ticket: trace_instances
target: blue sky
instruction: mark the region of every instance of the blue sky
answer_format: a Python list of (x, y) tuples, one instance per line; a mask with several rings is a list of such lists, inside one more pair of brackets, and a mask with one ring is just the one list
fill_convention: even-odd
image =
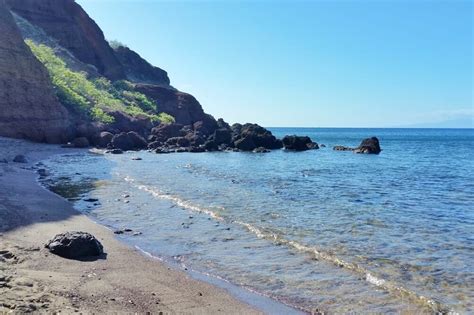
[(418, 0), (367, 1), (185, 1), (118, 0), (77, 0), (102, 29), (107, 39), (119, 40), (136, 51), (151, 63), (168, 71), (172, 85), (181, 90), (193, 94), (201, 103), (206, 111), (229, 122), (256, 122), (266, 126), (347, 127), (474, 127), (473, 82), (473, 2), (450, 0), (442, 1)]

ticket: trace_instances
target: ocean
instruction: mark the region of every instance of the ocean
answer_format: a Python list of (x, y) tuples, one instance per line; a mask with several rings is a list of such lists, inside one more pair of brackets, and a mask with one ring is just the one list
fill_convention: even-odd
[[(142, 233), (126, 233), (116, 236), (125, 242), (161, 259), (262, 294), (308, 312), (324, 311), (329, 313), (406, 312), (429, 313), (433, 311), (469, 313), (474, 311), (474, 129), (349, 129), (327, 128), (269, 128), (278, 138), (288, 134), (307, 135), (325, 148), (303, 152), (289, 152), (278, 150), (264, 154), (228, 152), (157, 154), (144, 151), (115, 155), (84, 152), (60, 155), (43, 162), (51, 175), (41, 181), (50, 189), (73, 201), (77, 209), (112, 229), (128, 228)], [(383, 150), (380, 155), (363, 155), (331, 150), (334, 145), (357, 146), (362, 139), (377, 135)], [(82, 200), (86, 196), (100, 199), (96, 204)]]

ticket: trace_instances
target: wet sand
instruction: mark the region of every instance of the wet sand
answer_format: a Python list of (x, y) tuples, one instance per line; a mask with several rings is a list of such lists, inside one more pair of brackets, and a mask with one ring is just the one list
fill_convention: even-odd
[[(71, 149), (62, 149), (57, 146), (45, 145), (0, 138), (0, 161), (7, 159), (9, 163), (0, 163), (0, 313), (38, 311), (50, 313), (56, 312), (109, 313), (175, 313), (212, 314), (216, 313), (229, 314), (257, 314), (261, 312), (231, 296), (227, 291), (194, 279), (187, 274), (147, 257), (137, 250), (131, 248), (115, 239), (113, 232), (98, 224), (73, 209), (72, 204), (40, 186), (36, 180), (37, 174), (32, 166), (38, 161), (54, 154), (72, 152)], [(106, 258), (93, 261), (82, 261), (70, 260), (51, 254), (44, 247), (44, 243), (56, 234), (67, 231), (85, 231), (92, 234), (101, 241), (107, 254)], [(25, 154), (28, 160), (27, 164), (10, 162), (16, 154)]]

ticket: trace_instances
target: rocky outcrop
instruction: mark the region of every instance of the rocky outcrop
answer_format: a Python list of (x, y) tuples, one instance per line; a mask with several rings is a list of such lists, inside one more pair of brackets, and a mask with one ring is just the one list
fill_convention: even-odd
[(374, 137), (370, 137), (372, 138), (367, 138), (363, 140), (362, 141), (358, 148), (354, 149), (354, 153), (373, 154), (378, 154), (382, 151), (381, 150), (378, 138)]
[(139, 150), (147, 148), (147, 143), (145, 139), (135, 132), (131, 131), (132, 132), (123, 132), (114, 136), (113, 137), (109, 145), (111, 148), (118, 149), (125, 151), (132, 150)]
[(127, 80), (138, 83), (145, 83), (159, 85), (163, 85), (168, 86), (170, 83), (167, 72), (157, 67), (153, 66), (145, 60), (137, 53), (127, 47), (119, 46), (114, 49), (115, 54), (122, 66), (126, 76)]
[(156, 101), (158, 107), (158, 111), (167, 113), (171, 115), (175, 118), (175, 122), (184, 125), (191, 125), (199, 121), (203, 121), (206, 128), (211, 126), (211, 130), (208, 131), (212, 133), (215, 128), (216, 123), (213, 117), (205, 113), (201, 105), (192, 95), (168, 88), (160, 86), (148, 84), (137, 84), (135, 89), (139, 92), (144, 94), (155, 101)]
[(15, 138), (24, 138), (39, 142), (58, 143), (65, 142), (69, 136), (69, 128), (70, 124), (67, 111), (58, 101), (54, 94), (46, 69), (33, 55), (25, 43), (4, 1), (0, 0), (0, 135)]
[(52, 253), (65, 258), (74, 259), (87, 259), (85, 258), (100, 256), (104, 254), (102, 244), (91, 234), (84, 232), (66, 232), (55, 236), (52, 240), (48, 241), (44, 246)]
[(290, 136), (285, 136), (282, 141), (283, 141), (284, 148), (287, 150), (298, 151), (304, 151), (314, 149), (319, 149), (319, 148), (318, 144), (312, 141), (310, 137), (306, 136), (299, 136), (294, 135)]
[(100, 73), (112, 80), (125, 79), (126, 76), (122, 66), (115, 55), (113, 50), (105, 39), (102, 31), (97, 25), (75, 1), (71, 0), (7, 0), (7, 4), (14, 12), (27, 20), (31, 23), (42, 28), (48, 35), (58, 40), (59, 44), (74, 54), (75, 57), (84, 63), (94, 65)]
[(272, 150), (273, 149), (278, 149), (282, 148), (282, 142), (272, 135), (270, 131), (256, 124), (247, 123), (243, 125), (239, 124), (235, 124), (231, 126), (232, 136), (232, 140), (233, 146), (243, 151), (251, 151), (259, 147), (261, 147)]

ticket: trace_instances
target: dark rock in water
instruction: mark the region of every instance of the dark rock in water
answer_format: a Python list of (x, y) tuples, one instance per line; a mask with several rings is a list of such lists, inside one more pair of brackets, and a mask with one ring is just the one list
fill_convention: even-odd
[(327, 146), (324, 144), (320, 144), (320, 146), (319, 144), (320, 148), (324, 148)]
[(112, 140), (113, 136), (115, 136), (111, 133), (106, 131), (104, 131), (100, 133), (98, 137), (97, 142), (98, 147), (105, 148), (107, 147)]
[(245, 137), (238, 140), (234, 142), (235, 147), (243, 151), (251, 151), (256, 148), (256, 146), (253, 140), (252, 135), (246, 135)]
[(319, 148), (318, 144), (314, 142), (307, 136), (299, 136), (294, 135), (290, 136), (285, 136), (282, 141), (285, 149), (287, 150), (300, 151), (304, 151), (314, 149), (319, 149)]
[(132, 131), (126, 133), (123, 132), (113, 137), (111, 143), (112, 147), (126, 151), (129, 150), (138, 150), (147, 148), (146, 140), (142, 137), (136, 132)]
[(359, 146), (359, 147), (354, 150), (354, 153), (375, 154), (379, 154), (381, 151), (378, 138), (374, 137), (370, 137), (372, 138), (367, 138), (363, 140)]
[(37, 172), (38, 173), (40, 177), (44, 177), (48, 176), (48, 173), (46, 169), (38, 169)]
[(45, 244), (45, 247), (49, 249), (50, 252), (62, 257), (72, 259), (82, 259), (84, 258), (100, 256), (104, 254), (102, 244), (91, 234), (84, 232), (67, 232), (65, 233), (59, 234)]
[(160, 154), (167, 154), (172, 152), (168, 149), (160, 147), (158, 147), (155, 151), (155, 153)]
[(13, 162), (20, 163), (28, 163), (28, 161), (24, 155), (16, 155), (13, 160)]
[(82, 200), (85, 200), (83, 201), (90, 202), (96, 202), (100, 200), (96, 198), (86, 198)]
[(204, 145), (203, 145), (206, 151), (216, 151), (218, 150), (218, 146), (213, 140), (209, 140), (205, 142)]
[(205, 152), (205, 148), (202, 146), (193, 146), (189, 148), (188, 151), (192, 153), (200, 153)]
[(85, 137), (77, 137), (79, 138), (75, 138), (72, 143), (75, 148), (85, 148), (89, 147), (89, 142), (87, 138)]
[(272, 135), (270, 131), (256, 124), (235, 124), (231, 126), (232, 134), (232, 138), (233, 146), (243, 151), (251, 151), (258, 147), (263, 147), (269, 149), (278, 149), (282, 148), (282, 142)]
[(131, 160), (135, 160), (138, 161), (143, 159), (139, 157), (138, 157), (132, 157)]
[(353, 151), (354, 149), (349, 147), (343, 146), (337, 145), (339, 146), (335, 146), (334, 145), (333, 150), (338, 151)]
[(263, 147), (260, 147), (256, 148), (252, 151), (255, 153), (266, 153), (271, 152), (271, 151)]
[(123, 154), (123, 150), (119, 149), (110, 149), (112, 150), (107, 150), (106, 153), (115, 154)]
[(214, 141), (217, 145), (224, 144), (230, 144), (232, 137), (231, 130), (229, 129), (220, 128), (222, 129), (217, 129), (215, 130), (213, 135), (212, 136)]

